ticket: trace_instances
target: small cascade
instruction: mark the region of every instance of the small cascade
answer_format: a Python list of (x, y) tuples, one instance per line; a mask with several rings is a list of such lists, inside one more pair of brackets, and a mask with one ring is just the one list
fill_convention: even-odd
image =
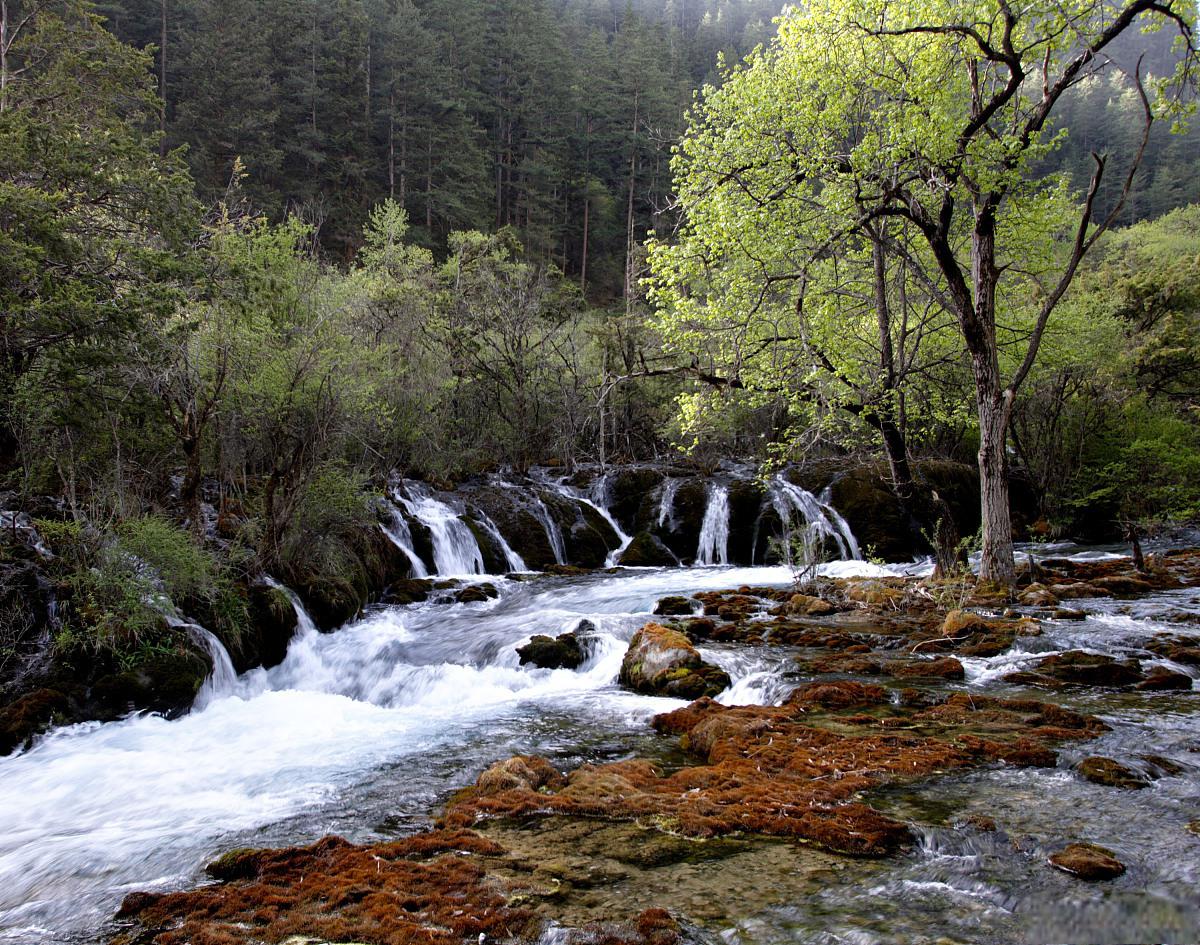
[(545, 503), (537, 493), (531, 490), (529, 494), (531, 499), (530, 506), (531, 513), (540, 521), (544, 528), (557, 564), (565, 564), (567, 560), (564, 538), (560, 527), (554, 519)]
[(474, 521), (496, 541), (505, 556), (508, 570), (514, 572), (529, 570), (523, 559), (510, 545), (493, 521), (479, 509), (474, 512)]
[(424, 578), (428, 576), (427, 567), (414, 550), (411, 532), (408, 523), (400, 509), (391, 502), (387, 503), (391, 518), (389, 523), (381, 524), (382, 530), (397, 548), (404, 553), (409, 560), (412, 568), (412, 575), (416, 578)]
[(297, 628), (296, 637), (319, 634), (319, 631), (298, 595), (290, 588), (284, 585), (268, 575), (264, 575), (263, 581), (268, 586), (283, 593), (288, 599), (292, 605), (297, 618)]
[(676, 521), (674, 513), (674, 504), (676, 495), (682, 480), (675, 478), (668, 478), (663, 481), (661, 489), (660, 501), (657, 524), (660, 529), (666, 524), (672, 532), (676, 527)]
[(405, 481), (404, 491), (396, 490), (395, 497), (409, 514), (429, 528), (433, 544), (435, 573), (442, 576), (465, 575), (484, 573), (483, 557), (477, 541), (458, 511), (439, 499), (423, 484)]
[[(782, 523), (783, 531), (784, 553), (788, 564), (793, 564), (794, 542), (798, 539), (803, 547), (803, 558), (816, 561), (821, 545), (828, 539), (832, 539), (837, 546), (840, 558), (858, 560), (861, 556), (858, 544), (847, 522), (830, 504), (830, 493), (828, 488), (818, 497), (780, 476), (775, 476), (768, 487), (768, 496)], [(798, 533), (795, 529), (797, 516), (803, 528)]]
[(212, 670), (197, 694), (193, 703), (193, 711), (201, 711), (216, 700), (233, 693), (237, 686), (237, 674), (228, 651), (217, 637), (205, 628), (197, 624), (180, 623), (209, 654), (212, 665)]
[(821, 506), (834, 528), (845, 544), (848, 554), (848, 558), (852, 560), (862, 560), (861, 550), (849, 524), (832, 504), (832, 494), (831, 487), (827, 486), (822, 492), (819, 498)]
[(632, 536), (626, 534), (614, 517), (608, 510), (607, 474), (600, 477), (594, 482), (589, 494), (561, 481), (547, 482), (548, 486), (567, 499), (582, 503), (594, 509), (612, 528), (619, 540), (619, 546), (608, 554), (606, 560), (606, 567), (615, 566), (621, 554), (632, 541)]
[(723, 484), (711, 483), (708, 490), (708, 500), (702, 524), (696, 559), (697, 564), (705, 565), (728, 564), (729, 515), (728, 490)]

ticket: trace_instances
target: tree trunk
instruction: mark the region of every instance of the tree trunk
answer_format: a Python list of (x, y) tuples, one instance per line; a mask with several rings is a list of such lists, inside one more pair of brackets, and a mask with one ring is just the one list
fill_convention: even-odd
[(187, 438), (183, 444), (185, 456), (185, 471), (180, 490), (181, 503), (193, 531), (199, 535), (202, 531), (200, 488), (202, 475), (201, 458), (201, 441), (198, 436)]
[(999, 379), (990, 371), (987, 386), (979, 381), (980, 368), (976, 367), (979, 389), (978, 407), (980, 431), (978, 462), (980, 476), (982, 527), (982, 558), (979, 574), (980, 580), (1010, 586), (1015, 583), (1015, 565), (1009, 497), (1009, 472), (1006, 448), (1007, 434), (1007, 414), (1003, 397), (999, 389)]

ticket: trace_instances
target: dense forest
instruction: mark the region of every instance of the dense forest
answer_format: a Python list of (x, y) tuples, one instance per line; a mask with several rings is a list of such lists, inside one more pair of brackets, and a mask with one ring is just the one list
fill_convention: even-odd
[[(667, 2), (368, 0), (235, 2), (6, 2), (0, 71), (0, 435), (8, 508), (57, 521), (80, 545), (80, 571), (67, 574), (99, 614), (130, 606), (119, 575), (99, 589), (92, 566), (121, 535), (145, 532), (207, 573), (303, 572), (314, 541), (334, 543), (321, 568), (352, 558), (379, 486), (395, 473), (446, 483), (498, 468), (626, 462), (681, 455), (710, 468), (723, 458), (776, 463), (814, 456), (886, 458), (899, 494), (915, 503), (908, 462), (930, 456), (974, 464), (981, 437), (971, 370), (943, 279), (903, 226), (880, 229), (882, 308), (870, 306), (870, 250), (861, 232), (830, 242), (761, 204), (708, 232), (706, 201), (715, 193), (731, 207), (762, 184), (735, 131), (765, 115), (783, 148), (820, 129), (786, 128), (804, 110), (777, 89), (764, 89), (778, 116), (745, 97), (777, 55), (776, 4), (764, 0)], [(1001, 297), (1000, 366), (1037, 340), (1013, 393), (1002, 451), (1036, 497), (1040, 534), (1115, 535), (1124, 523), (1189, 520), (1200, 498), (1200, 428), (1196, 423), (1198, 296), (1197, 125), (1186, 123), (1187, 85), (1171, 87), (1183, 109), (1152, 121), (1140, 150), (1142, 94), (1184, 61), (1170, 34), (1126, 31), (1073, 79), (1021, 158), (1022, 220), (1000, 233), (1002, 270), (1022, 274)], [(838, 265), (812, 277), (821, 315), (789, 323), (792, 295), (752, 294), (807, 251)], [(1086, 206), (1106, 232), (1076, 260), (1060, 226), (1082, 207), (1094, 154), (1112, 157)], [(1072, 272), (1054, 319), (1039, 328), (1032, 312), (1056, 266)], [(962, 253), (966, 232), (948, 235), (947, 253)], [(773, 201), (802, 179), (787, 169)], [(710, 170), (746, 158), (714, 184)], [(937, 509), (917, 513), (933, 535)]]

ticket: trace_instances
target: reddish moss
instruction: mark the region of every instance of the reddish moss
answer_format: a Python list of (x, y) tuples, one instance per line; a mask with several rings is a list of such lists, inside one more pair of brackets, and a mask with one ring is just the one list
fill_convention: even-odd
[[(833, 851), (861, 855), (884, 855), (907, 841), (907, 828), (857, 800), (862, 791), (892, 780), (918, 778), (969, 766), (999, 762), (1026, 765), (1052, 765), (1056, 759), (1050, 745), (1066, 739), (1092, 737), (1104, 729), (1100, 722), (1054, 706), (1027, 700), (1012, 701), (957, 695), (930, 706), (890, 706), (881, 687), (842, 681), (805, 685), (781, 707), (725, 707), (707, 698), (654, 719), (657, 731), (681, 736), (681, 743), (703, 762), (667, 775), (648, 762), (636, 760), (585, 766), (569, 774), (563, 787), (539, 792), (520, 787), (485, 796), (467, 796), (451, 804), (442, 817), (446, 827), (467, 827), (481, 818), (556, 814), (642, 821), (697, 837), (750, 833), (809, 840)], [(486, 771), (480, 781), (493, 782), (494, 775)]]
[(250, 939), (276, 944), (293, 935), (315, 936), (329, 941), (353, 941), (377, 945), (455, 945), (483, 934), (501, 939), (529, 932), (532, 913), (508, 906), (506, 891), (490, 880), (478, 857), (503, 855), (503, 848), (469, 831), (434, 831), (391, 843), (361, 846), (330, 836), (308, 847), (238, 852), (229, 863), (236, 865), (237, 880), (184, 892), (161, 894), (134, 893), (126, 898), (119, 916), (137, 919), (147, 935), (139, 940), (159, 945), (242, 945)]

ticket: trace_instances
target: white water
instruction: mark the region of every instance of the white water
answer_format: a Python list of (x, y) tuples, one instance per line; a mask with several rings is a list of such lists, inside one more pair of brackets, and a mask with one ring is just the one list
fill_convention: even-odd
[[(0, 760), (0, 942), (85, 942), (132, 889), (180, 887), (195, 881), (205, 860), (233, 845), (308, 841), (331, 829), (370, 831), (362, 797), (382, 784), (393, 784), (402, 799), (408, 783), (424, 779), (434, 793), (457, 785), (438, 782), (436, 764), (466, 766), (465, 777), (518, 746), (528, 747), (529, 734), (502, 736), (506, 729), (526, 734), (550, 717), (570, 717), (574, 731), (643, 731), (648, 717), (680, 703), (628, 694), (615, 685), (626, 642), (663, 595), (749, 584), (786, 584), (792, 577), (787, 567), (640, 571), (534, 583), (500, 582), (501, 598), (481, 604), (422, 605), (382, 609), (334, 634), (321, 634), (298, 606), (299, 626), (283, 664), (215, 685), (207, 707), (174, 721), (144, 714), (106, 725), (86, 724), (57, 731), (21, 755)], [(582, 618), (595, 624), (591, 655), (579, 672), (521, 668), (514, 648), (538, 633), (556, 634), (574, 628)], [(749, 700), (773, 697), (762, 665), (728, 665), (737, 696)], [(834, 570), (878, 573), (876, 566), (844, 563)], [(425, 812), (435, 801), (418, 796), (414, 802)]]
[(508, 572), (521, 572), (529, 570), (523, 559), (510, 545), (493, 521), (480, 511), (475, 512), (475, 521), (482, 528), (496, 541), (505, 556)]
[(441, 576), (462, 576), (484, 573), (482, 553), (474, 536), (462, 519), (460, 512), (434, 496), (428, 487), (420, 483), (405, 481), (403, 490), (397, 490), (395, 497), (413, 517), (429, 528), (433, 544), (435, 572)]
[(708, 499), (702, 523), (696, 558), (697, 564), (704, 565), (726, 564), (728, 560), (729, 517), (728, 490), (726, 486), (713, 482), (708, 487)]
[[(798, 537), (805, 550), (806, 557), (810, 557), (820, 551), (820, 546), (827, 538), (835, 541), (841, 559), (860, 559), (861, 554), (858, 544), (847, 522), (831, 505), (827, 488), (820, 498), (780, 476), (774, 476), (769, 485), (768, 495), (783, 524), (785, 550), (790, 563), (793, 552), (793, 538)], [(797, 534), (795, 529), (797, 515), (804, 529)]]
[(682, 480), (677, 478), (668, 478), (663, 481), (661, 489), (657, 524), (660, 529), (666, 524), (672, 532), (676, 526), (674, 514), (674, 503), (675, 497)]
[(616, 565), (622, 553), (632, 541), (632, 536), (625, 533), (608, 508), (607, 479), (608, 474), (604, 474), (595, 481), (590, 495), (562, 481), (547, 481), (546, 485), (567, 499), (587, 505), (596, 511), (611, 527), (619, 539), (619, 546), (606, 556), (606, 567), (612, 567)]
[(425, 564), (413, 548), (413, 542), (410, 528), (400, 509), (393, 504), (388, 503), (391, 519), (389, 523), (381, 526), (384, 532), (396, 547), (404, 553), (409, 560), (412, 568), (412, 577), (417, 578), (423, 578), (428, 576), (428, 571)]

